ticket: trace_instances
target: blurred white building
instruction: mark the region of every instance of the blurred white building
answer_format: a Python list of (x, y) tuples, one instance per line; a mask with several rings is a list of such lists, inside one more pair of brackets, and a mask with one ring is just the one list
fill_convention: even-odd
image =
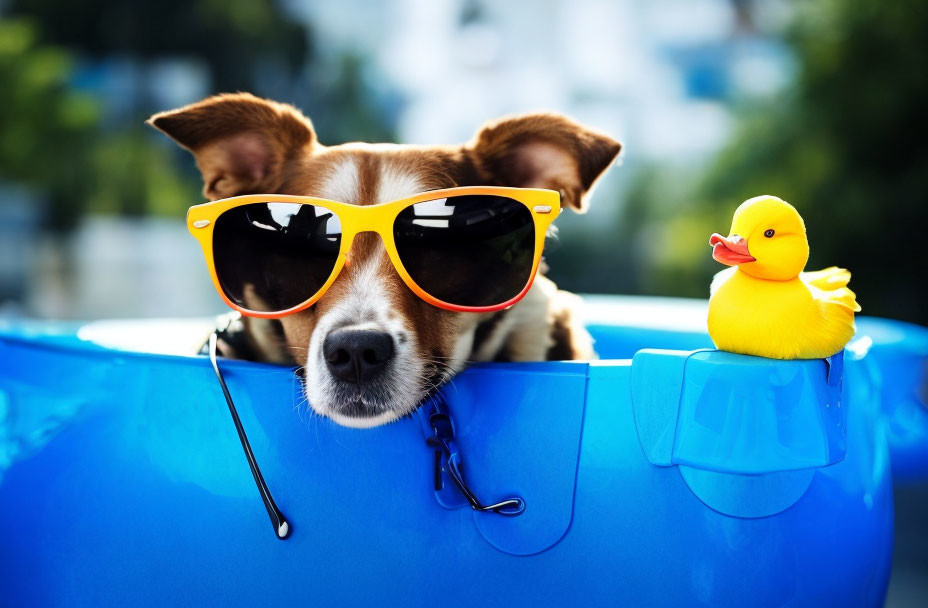
[[(388, 79), (406, 100), (399, 119), (400, 140), (405, 143), (450, 143), (468, 140), (484, 121), (508, 113), (545, 109), (560, 111), (617, 137), (624, 145), (622, 171), (612, 171), (600, 187), (598, 200), (621, 200), (621, 189), (638, 166), (651, 163), (697, 165), (708, 161), (728, 139), (733, 123), (732, 107), (740, 98), (771, 94), (790, 82), (793, 74), (792, 57), (778, 36), (790, 12), (784, 1), (750, 2), (746, 0), (509, 0), (501, 3), (488, 0), (342, 0), (338, 2), (283, 0), (292, 13), (312, 25), (318, 51), (334, 55), (349, 49), (370, 59), (376, 67), (369, 75)], [(590, 210), (593, 215), (614, 212), (615, 205), (599, 205)]]

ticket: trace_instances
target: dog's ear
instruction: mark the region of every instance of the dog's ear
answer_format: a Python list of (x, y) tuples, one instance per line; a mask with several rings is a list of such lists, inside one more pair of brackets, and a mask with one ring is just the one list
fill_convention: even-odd
[(292, 106), (262, 99), (246, 93), (216, 95), (185, 107), (153, 115), (147, 122), (193, 153), (203, 178), (205, 197), (211, 200), (247, 193), (276, 192), (281, 185), (286, 163), (308, 152), (317, 141), (311, 122)]
[(621, 149), (621, 144), (610, 137), (587, 128), (561, 115), (550, 113), (538, 113), (503, 118), (485, 125), (467, 146), (475, 152), (481, 165), (498, 184), (506, 186), (544, 188), (560, 191), (562, 204), (579, 212), (586, 211), (586, 196), (598, 178), (614, 160)]

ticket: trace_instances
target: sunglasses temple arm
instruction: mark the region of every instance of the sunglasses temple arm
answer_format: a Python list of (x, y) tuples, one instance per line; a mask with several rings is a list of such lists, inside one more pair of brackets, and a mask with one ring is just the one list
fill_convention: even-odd
[(212, 332), (209, 341), (209, 359), (220, 385), (253, 476), (275, 531), (276, 537), (282, 540), (287, 538), (290, 532), (290, 525), (275, 503), (257, 463), (225, 381), (218, 365), (217, 356), (217, 348), (218, 336), (217, 332)]

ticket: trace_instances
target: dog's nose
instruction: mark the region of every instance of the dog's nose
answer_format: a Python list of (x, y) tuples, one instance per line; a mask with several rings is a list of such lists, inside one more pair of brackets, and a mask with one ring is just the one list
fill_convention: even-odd
[(328, 368), (334, 377), (347, 382), (359, 383), (372, 379), (382, 370), (394, 355), (394, 343), (390, 334), (373, 330), (360, 330), (342, 329), (330, 332), (326, 337), (323, 344), (323, 354)]

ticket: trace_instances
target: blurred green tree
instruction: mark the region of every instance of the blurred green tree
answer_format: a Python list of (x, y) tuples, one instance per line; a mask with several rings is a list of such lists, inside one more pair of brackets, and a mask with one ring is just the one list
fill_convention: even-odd
[[(11, 0), (4, 10), (10, 16), (0, 21), (0, 156), (0, 178), (29, 185), (46, 201), (46, 225), (54, 229), (69, 229), (87, 211), (136, 215), (152, 214), (181, 216), (189, 204), (200, 201), (198, 176), (188, 156), (142, 123), (150, 113), (166, 108), (154, 106), (150, 90), (135, 82), (125, 82), (130, 94), (117, 102), (129, 111), (104, 115), (114, 93), (97, 89), (94, 66), (117, 57), (131, 60), (141, 67), (164, 58), (188, 58), (207, 65), (212, 92), (246, 90), (303, 105), (315, 121), (321, 140), (331, 143), (355, 139), (392, 141), (394, 132), (383, 107), (378, 106), (378, 90), (373, 95), (363, 69), (363, 59), (352, 55), (327, 54), (331, 69), (310, 71), (305, 67), (319, 56), (310, 48), (308, 28), (291, 18), (276, 0), (142, 0), (127, 3), (116, 0), (90, 0), (74, 3), (51, 0)], [(75, 78), (74, 66), (77, 61), (90, 78)]]
[(701, 179), (687, 179), (666, 167), (647, 172), (632, 190), (623, 222), (637, 217), (661, 254), (640, 266), (638, 289), (652, 293), (706, 297), (711, 275), (721, 269), (710, 257), (706, 239), (712, 231), (727, 231), (735, 207), (744, 199), (769, 192), (793, 203), (805, 217), (811, 246), (810, 269), (833, 265), (845, 266), (853, 272), (852, 286), (866, 314), (883, 315), (928, 324), (928, 254), (917, 231), (928, 222), (928, 150), (923, 141), (928, 128), (928, 4), (920, 0), (819, 0), (798, 5), (795, 21), (786, 34), (800, 66), (796, 84), (778, 98), (745, 106), (740, 126), (729, 145)]
[(382, 142), (397, 142), (396, 116), (389, 116), (385, 105), (392, 101), (390, 92), (372, 87), (374, 79), (367, 77), (364, 71), (367, 59), (352, 52), (344, 52), (334, 58), (335, 64), (331, 70), (314, 70), (304, 94), (302, 107), (311, 118), (320, 141), (325, 144), (335, 144), (353, 141)]
[(198, 197), (196, 184), (173, 171), (170, 153), (139, 134), (140, 130), (116, 133), (101, 131), (102, 110), (100, 102), (93, 95), (71, 89), (72, 63), (70, 54), (63, 48), (40, 44), (37, 26), (29, 20), (18, 19), (0, 21), (0, 97), (0, 179), (29, 186), (44, 204), (43, 220), (47, 227), (57, 230), (70, 229), (82, 214), (88, 211), (136, 214), (150, 213), (177, 214)]
[(852, 285), (866, 314), (893, 316), (928, 325), (928, 256), (917, 230), (928, 223), (928, 151), (923, 140), (928, 128), (928, 4), (919, 0), (821, 0), (801, 5), (789, 38), (797, 53), (801, 66), (796, 85), (788, 96), (754, 114), (712, 170), (705, 184), (705, 199), (714, 206), (728, 208), (747, 197), (766, 192), (777, 194), (796, 205), (806, 220), (811, 246), (810, 269), (836, 264), (848, 267), (853, 273)]
[(0, 178), (30, 186), (45, 200), (52, 223), (58, 227), (69, 227), (81, 211), (69, 202), (85, 199), (91, 188), (85, 153), (93, 142), (93, 133), (99, 119), (99, 104), (90, 96), (70, 90), (68, 84), (71, 68), (70, 56), (62, 49), (38, 44), (35, 25), (25, 20), (0, 21), (0, 119)]
[(268, 65), (287, 65), (292, 76), (302, 68), (309, 47), (305, 28), (288, 17), (275, 0), (88, 0), (72, 2), (57, 0), (12, 0), (9, 4), (10, 14), (30, 16), (40, 22), (49, 40), (97, 59), (119, 54), (144, 59), (184, 55), (196, 56), (206, 61), (210, 68), (214, 91), (254, 90), (256, 74)]
[[(289, 15), (280, 0), (85, 0), (65, 3), (60, 0), (11, 0), (9, 10), (12, 15), (26, 15), (40, 22), (48, 39), (94, 61), (118, 55), (144, 61), (166, 58), (193, 58), (206, 64), (210, 79), (210, 92), (248, 91), (299, 106), (313, 119), (321, 141), (332, 144), (347, 141), (394, 141), (396, 136), (390, 104), (394, 101), (380, 81), (365, 72), (366, 58), (349, 51), (318, 52), (313, 45), (312, 29)], [(135, 111), (139, 119), (165, 108), (148, 106), (150, 100), (139, 97)]]

